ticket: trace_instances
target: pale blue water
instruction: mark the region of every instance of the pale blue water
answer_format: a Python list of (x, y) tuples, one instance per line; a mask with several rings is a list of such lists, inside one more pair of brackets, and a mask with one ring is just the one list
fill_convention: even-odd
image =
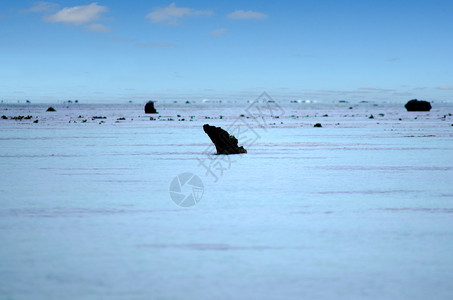
[[(374, 106), (370, 104), (351, 105), (283, 104), (280, 118), (264, 117), (262, 129), (244, 116), (248, 105), (216, 104), (156, 104), (161, 119), (151, 121), (138, 104), (100, 105), (56, 105), (57, 113), (46, 113), (47, 105), (1, 104), (0, 116), (33, 115), (31, 120), (0, 120), (0, 299), (316, 299), (451, 299), (453, 295), (453, 126), (453, 107), (449, 105), (434, 106), (431, 112), (407, 113), (401, 105)], [(198, 164), (220, 156), (202, 154), (211, 143), (201, 126), (206, 123), (226, 127), (239, 120), (242, 129), (251, 128), (239, 143), (255, 138), (245, 155), (223, 157), (223, 174), (216, 170), (217, 182)], [(180, 208), (170, 199), (169, 186), (174, 176), (184, 172), (194, 173), (203, 180), (204, 194), (199, 204), (190, 208)], [(91, 116), (104, 116), (108, 119), (91, 120)], [(312, 128), (318, 121), (324, 128)]]

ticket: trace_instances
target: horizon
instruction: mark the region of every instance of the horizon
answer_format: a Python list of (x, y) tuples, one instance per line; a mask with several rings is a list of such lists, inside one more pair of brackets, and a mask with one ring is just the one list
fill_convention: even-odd
[[(35, 101), (30, 99), (20, 100), (1, 100), (0, 105), (83, 105), (87, 105), (91, 104), (96, 105), (118, 105), (122, 104), (139, 105), (144, 105), (149, 101), (153, 101), (154, 103), (169, 104), (200, 104), (215, 105), (238, 104), (238, 105), (251, 103), (255, 102), (260, 103), (266, 103), (255, 99), (228, 99), (218, 97), (220, 98), (201, 99), (203, 98), (191, 99), (186, 98), (152, 99), (138, 99), (134, 100), (122, 99), (110, 100), (112, 99), (90, 100), (86, 101), (77, 99), (59, 99), (50, 101), (42, 100), (37, 100)], [(427, 101), (433, 104), (449, 105), (453, 104), (453, 101), (416, 99), (398, 100), (393, 101), (389, 100), (383, 100), (379, 101), (373, 100), (350, 100), (341, 98), (335, 99), (314, 100), (306, 99), (282, 99), (272, 97), (272, 101), (284, 105), (299, 105), (303, 106), (318, 105), (356, 105), (377, 104), (383, 107), (386, 105), (397, 105), (403, 108), (408, 101), (413, 100)]]

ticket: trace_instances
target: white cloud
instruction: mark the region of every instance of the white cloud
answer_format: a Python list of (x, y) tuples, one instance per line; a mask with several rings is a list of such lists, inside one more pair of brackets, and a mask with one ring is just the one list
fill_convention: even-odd
[(387, 59), (388, 62), (392, 62), (400, 60), (400, 58), (398, 57), (394, 57)]
[(227, 33), (227, 29), (223, 28), (215, 30), (214, 30), (208, 33), (213, 37), (216, 37), (214, 38), (220, 37), (226, 34)]
[(48, 12), (52, 12), (58, 10), (58, 4), (53, 3), (49, 2), (41, 1), (40, 2), (36, 2), (34, 6), (25, 11), (25, 13), (31, 13)]
[(87, 25), (86, 28), (87, 30), (97, 32), (110, 32), (113, 30), (109, 27), (105, 26), (101, 24), (94, 23), (94, 24)]
[(268, 16), (266, 14), (258, 12), (252, 11), (237, 10), (232, 13), (230, 13), (227, 17), (231, 19), (251, 20), (257, 20), (266, 19)]
[(116, 36), (112, 38), (114, 39), (113, 40), (120, 42), (133, 42), (137, 41), (137, 39), (125, 38), (117, 36)]
[(177, 7), (175, 3), (171, 3), (168, 7), (161, 7), (153, 9), (146, 17), (153, 23), (161, 23), (169, 25), (177, 25), (182, 18), (198, 16), (204, 15), (209, 16), (213, 14), (213, 12), (209, 10), (197, 10), (189, 8), (181, 7)]
[(99, 5), (96, 3), (91, 3), (91, 4), (83, 6), (66, 7), (60, 10), (56, 13), (45, 17), (45, 20), (49, 22), (59, 22), (66, 23), (74, 25), (80, 25), (85, 24), (92, 23), (99, 19), (102, 13), (108, 11), (108, 7)]
[(391, 95), (398, 96), (403, 96), (407, 97), (405, 96), (409, 97), (414, 95), (413, 93), (407, 92), (395, 92)]
[(350, 94), (365, 94), (372, 93), (368, 90), (362, 90), (356, 89), (358, 90), (316, 90), (317, 93), (332, 94), (339, 94), (343, 95)]
[(176, 44), (174, 44), (169, 42), (157, 41), (159, 42), (145, 43), (136, 43), (135, 45), (138, 47), (176, 47)]
[(380, 88), (366, 87), (361, 87), (357, 89), (360, 90), (368, 91), (385, 92), (392, 92), (396, 90), (392, 89), (384, 89)]
[(453, 90), (453, 86), (439, 86), (438, 89), (443, 90)]

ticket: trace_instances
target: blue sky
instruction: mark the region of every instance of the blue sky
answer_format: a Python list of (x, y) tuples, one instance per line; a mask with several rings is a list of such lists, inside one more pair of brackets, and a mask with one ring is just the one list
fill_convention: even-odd
[(413, 98), (441, 101), (453, 101), (453, 1), (369, 1), (365, 0), (347, 1), (157, 1), (56, 1), (48, 2), (1, 0), (0, 5), (0, 99), (11, 101), (29, 99), (39, 101), (56, 101), (70, 99), (89, 101), (118, 101), (156, 99), (253, 99), (264, 91), (277, 99), (406, 101)]

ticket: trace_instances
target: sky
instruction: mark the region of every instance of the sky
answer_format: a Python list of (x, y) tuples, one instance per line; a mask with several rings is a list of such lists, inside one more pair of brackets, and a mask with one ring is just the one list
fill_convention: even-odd
[(6, 101), (61, 101), (72, 99), (87, 102), (104, 101), (206, 99), (252, 100), (265, 91), (277, 100), (312, 100), (317, 101), (354, 100), (401, 102), (415, 98), (433, 101), (453, 101), (453, 1), (355, 0), (271, 1), (143, 1), (61, 1), (43, 2), (16, 0), (0, 0), (0, 99)]

